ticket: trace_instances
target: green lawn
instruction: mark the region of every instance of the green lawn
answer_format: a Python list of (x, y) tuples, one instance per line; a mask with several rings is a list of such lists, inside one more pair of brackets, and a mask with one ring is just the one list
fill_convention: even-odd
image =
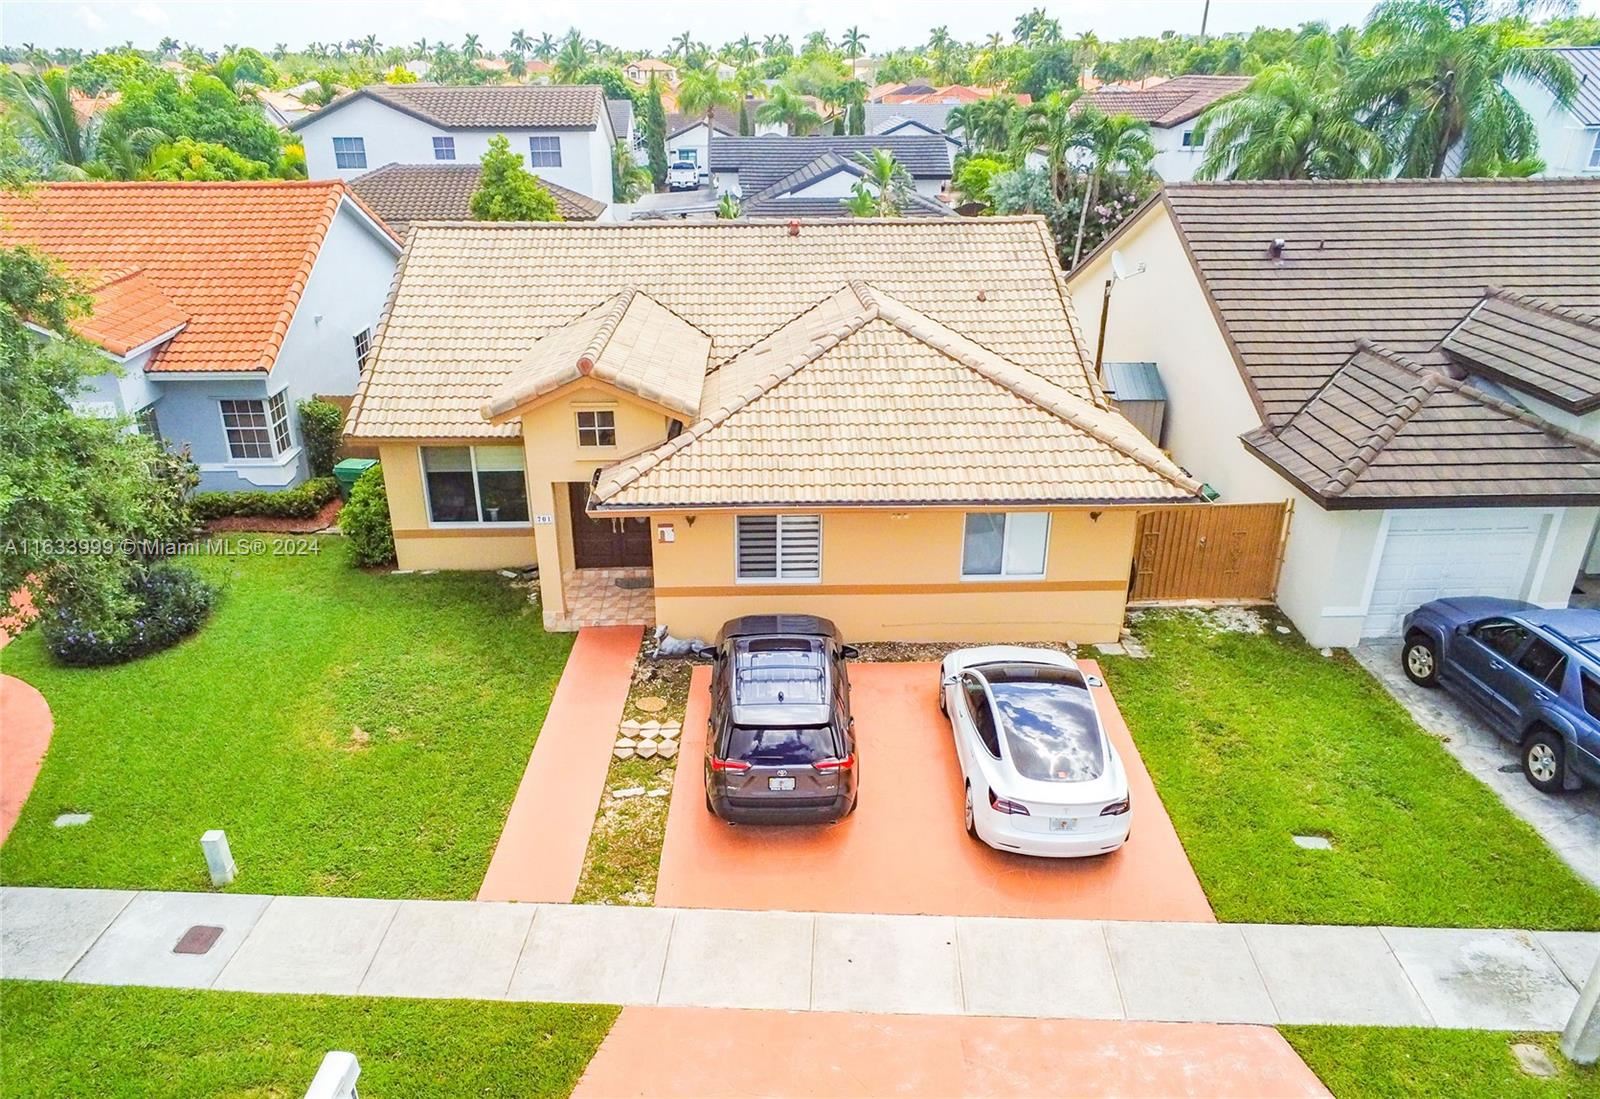
[[(385, 575), (351, 568), (343, 539), (328, 537), (317, 556), (210, 556), (198, 563), (223, 589), (219, 607), (200, 633), (172, 650), (112, 669), (69, 669), (53, 664), (33, 631), (3, 650), (3, 669), (37, 686), (53, 708), (56, 727), (45, 766), (5, 849), (1, 877), (8, 884), (186, 889), (209, 888), (198, 839), (207, 828), (225, 828), (241, 872), (233, 891), (385, 897), (469, 898), (478, 888), (571, 644), (570, 635), (547, 635), (524, 593), (496, 574)], [(93, 813), (89, 825), (57, 830), (53, 818), (67, 810)]]
[[(1145, 614), (1134, 628), (1150, 649), (1150, 658), (1107, 657), (1101, 664), (1218, 919), (1222, 921), (1592, 929), (1600, 927), (1600, 894), (1586, 885), (1487, 788), (1465, 773), (1346, 653), (1324, 657), (1294, 636), (1216, 632), (1198, 614)], [(1292, 834), (1327, 836), (1334, 851), (1303, 850), (1291, 842)]]
[[(1281, 1027), (1281, 1031), (1312, 1070), (1316, 1072), (1337, 1099), (1411, 1099), (1425, 1095), (1461, 1099), (1577, 1099), (1581, 1096), (1600, 1097), (1600, 1070), (1578, 1068), (1560, 1056), (1556, 1035), (1370, 1027)], [(1558, 1072), (1553, 1078), (1527, 1075), (1519, 1067), (1511, 1048), (1515, 1042), (1542, 1046)]]
[(355, 1053), (362, 1069), (358, 1087), (363, 1097), (512, 1095), (536, 1097), (569, 1095), (616, 1016), (615, 1007), (466, 1001), (353, 998), (86, 986), (39, 982), (0, 982), (0, 1043), (5, 1049), (5, 1093), (9, 1098), (74, 1096), (302, 1096), (326, 1052), (337, 1049)]

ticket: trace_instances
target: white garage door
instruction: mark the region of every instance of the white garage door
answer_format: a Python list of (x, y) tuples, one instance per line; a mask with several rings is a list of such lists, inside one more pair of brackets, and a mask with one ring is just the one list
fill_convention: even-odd
[(1466, 509), (1459, 511), (1396, 512), (1392, 514), (1361, 636), (1366, 637), (1392, 636), (1399, 631), (1402, 616), (1431, 599), (1457, 595), (1477, 595), (1525, 599), (1548, 515), (1540, 513), (1499, 509)]

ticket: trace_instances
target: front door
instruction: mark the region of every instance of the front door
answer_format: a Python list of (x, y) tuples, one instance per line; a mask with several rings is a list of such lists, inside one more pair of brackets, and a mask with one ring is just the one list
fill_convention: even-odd
[(592, 518), (585, 511), (590, 489), (586, 483), (572, 482), (569, 486), (569, 495), (575, 568), (650, 567), (652, 563), (649, 521), (641, 518)]

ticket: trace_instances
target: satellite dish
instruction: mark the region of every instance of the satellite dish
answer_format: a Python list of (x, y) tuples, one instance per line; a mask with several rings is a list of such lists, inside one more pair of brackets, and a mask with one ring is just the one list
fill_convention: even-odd
[(1112, 270), (1116, 279), (1121, 280), (1127, 278), (1127, 266), (1124, 258), (1120, 250), (1113, 250), (1110, 260)]

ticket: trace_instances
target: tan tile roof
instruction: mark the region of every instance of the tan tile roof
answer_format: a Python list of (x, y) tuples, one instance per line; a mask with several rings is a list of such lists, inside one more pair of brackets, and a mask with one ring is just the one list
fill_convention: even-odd
[(538, 341), (524, 364), (493, 392), (481, 411), (487, 420), (506, 416), (535, 399), (588, 376), (692, 419), (698, 412), (711, 344), (710, 337), (644, 294), (630, 288)]
[(783, 222), (737, 221), (554, 224), (434, 223), (414, 227), (370, 363), (350, 412), (350, 431), (362, 438), (515, 438), (518, 425), (485, 423), (480, 407), (523, 363), (536, 341), (632, 286), (710, 336), (712, 365), (725, 362), (839, 291), (849, 280), (861, 278), (1019, 366), (1087, 400), (1097, 400), (1048, 229), (1040, 218), (928, 219), (913, 221), (845, 218), (804, 222), (795, 236)]
[[(1192, 499), (1200, 488), (1123, 418), (1042, 379), (865, 283), (856, 282), (792, 325), (805, 335), (765, 341), (712, 374), (701, 419), (671, 441), (603, 472), (594, 492), (596, 510), (646, 510), (668, 507), (816, 506), (1129, 502)], [(800, 346), (787, 361), (775, 356)]]
[[(348, 186), (396, 233), (404, 236), (413, 221), (466, 220), (471, 218), (470, 199), (478, 187), (482, 166), (476, 163), (408, 164), (390, 163), (348, 181)], [(565, 220), (592, 220), (605, 210), (605, 203), (542, 179), (542, 183), (556, 201), (558, 211)]]
[(174, 326), (167, 321), (186, 320), (184, 330), (156, 350), (147, 368), (151, 371), (262, 371), (271, 370), (326, 234), (342, 202), (352, 197), (342, 182), (336, 181), (160, 182), (79, 182), (42, 184), (21, 192), (0, 191), (0, 244), (29, 243), (54, 256), (94, 288), (94, 314), (79, 330), (111, 349), (136, 347)]
[(1225, 76), (1188, 73), (1145, 88), (1135, 88), (1119, 85), (1102, 85), (1087, 94), (1086, 100), (1106, 114), (1126, 114), (1157, 127), (1170, 127), (1197, 117), (1213, 104), (1247, 87), (1253, 78), (1246, 76)]
[(1390, 351), (1363, 344), (1314, 397), (1278, 431), (1262, 428), (1243, 436), (1246, 447), (1302, 485), (1326, 508), (1484, 504), (1591, 503), (1600, 498), (1600, 452), (1594, 445), (1432, 367), (1410, 362)]
[(603, 88), (595, 85), (538, 85), (506, 84), (459, 86), (418, 82), (407, 84), (377, 84), (365, 86), (338, 97), (317, 113), (291, 123), (290, 129), (296, 131), (335, 112), (358, 98), (368, 98), (442, 128), (459, 129), (543, 128), (579, 129), (596, 127), (605, 108)]
[(1531, 298), (1496, 289), (1489, 292), (1460, 325), (1443, 340), (1442, 348), (1451, 359), (1512, 389), (1544, 399), (1568, 411), (1581, 414), (1600, 408), (1600, 318), (1559, 308)]

